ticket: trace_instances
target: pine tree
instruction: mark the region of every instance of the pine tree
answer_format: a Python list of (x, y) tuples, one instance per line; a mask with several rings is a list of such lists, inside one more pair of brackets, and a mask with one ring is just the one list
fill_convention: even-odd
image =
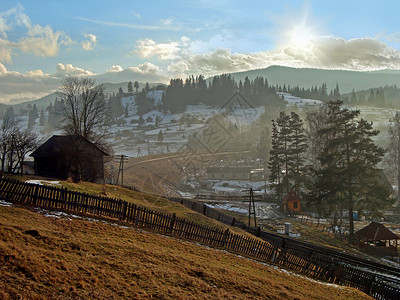
[(290, 193), (289, 192), (291, 188), (289, 180), (292, 174), (291, 173), (290, 166), (291, 154), (289, 146), (290, 146), (292, 139), (291, 135), (292, 131), (290, 127), (290, 115), (288, 115), (284, 112), (281, 112), (276, 120), (277, 125), (279, 129), (279, 140), (282, 145), (281, 151), (282, 149), (283, 170), (285, 175), (283, 178), (283, 183), (285, 187), (286, 193)]
[[(396, 182), (398, 191), (399, 191), (400, 187), (400, 113), (396, 112), (395, 116), (391, 120), (388, 129), (389, 142), (385, 159), (385, 161), (390, 170), (394, 173), (394, 177)], [(398, 200), (400, 199), (400, 191), (397, 196)]]
[(133, 86), (131, 81), (129, 81), (128, 84), (127, 89), (128, 93), (132, 94), (133, 92)]
[(270, 173), (269, 180), (275, 192), (273, 193), (277, 196), (277, 201), (281, 201), (282, 191), (282, 184), (281, 180), (282, 168), (282, 162), (281, 158), (282, 152), (282, 146), (281, 142), (279, 138), (279, 132), (277, 124), (273, 119), (272, 121), (272, 125), (271, 146), (270, 155), (269, 159), (268, 166)]
[(34, 110), (30, 110), (28, 116), (28, 129), (32, 129), (35, 123), (35, 114)]
[(289, 147), (292, 158), (291, 165), (291, 174), (293, 178), (295, 189), (296, 194), (299, 195), (300, 193), (300, 185), (302, 176), (303, 168), (305, 160), (304, 155), (306, 151), (307, 147), (307, 138), (303, 126), (303, 122), (297, 113), (291, 111), (290, 120), (290, 126), (292, 134), (291, 139), (291, 143)]
[(158, 136), (157, 140), (161, 143), (162, 143), (164, 139), (163, 132), (160, 130), (158, 134)]
[(45, 117), (44, 110), (42, 109), (40, 114), (39, 125), (40, 126), (44, 126), (45, 124)]
[(135, 81), (134, 84), (134, 88), (136, 89), (136, 93), (138, 93), (139, 85), (138, 81)]
[(342, 107), (343, 102), (339, 100), (328, 102), (324, 108), (326, 115), (326, 125), (316, 133), (321, 136), (320, 140), (325, 142), (319, 155), (319, 165), (316, 169), (316, 181), (314, 187), (313, 196), (319, 205), (324, 205), (325, 201), (330, 201), (330, 204), (335, 213), (339, 207), (346, 207), (348, 212), (350, 228), (349, 242), (353, 242), (354, 232), (354, 224), (353, 213), (356, 208), (363, 208), (363, 202), (387, 204), (389, 193), (385, 192), (385, 189), (377, 179), (379, 171), (377, 165), (380, 161), (384, 153), (383, 149), (375, 144), (372, 138), (380, 133), (372, 128), (372, 124), (362, 119), (357, 119), (361, 111), (348, 109)]

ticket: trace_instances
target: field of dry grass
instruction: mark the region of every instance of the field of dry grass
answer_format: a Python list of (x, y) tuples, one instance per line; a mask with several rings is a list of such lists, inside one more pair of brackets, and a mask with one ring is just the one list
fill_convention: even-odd
[(266, 266), (262, 264), (221, 251), (135, 229), (121, 227), (100, 222), (63, 218), (51, 218), (24, 208), (0, 206), (0, 299), (90, 299), (94, 298), (159, 299), (365, 299), (367, 296), (353, 289), (322, 284)]

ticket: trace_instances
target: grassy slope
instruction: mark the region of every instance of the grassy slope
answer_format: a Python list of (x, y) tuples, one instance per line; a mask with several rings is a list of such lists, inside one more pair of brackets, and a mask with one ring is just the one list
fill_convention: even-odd
[(228, 253), (138, 230), (82, 220), (58, 219), (46, 217), (40, 214), (21, 208), (0, 206), (0, 299), (12, 299), (29, 298), (34, 299), (63, 298), (88, 299), (92, 298), (167, 299), (301, 299), (366, 299), (366, 295), (352, 289), (322, 284), (289, 274)]

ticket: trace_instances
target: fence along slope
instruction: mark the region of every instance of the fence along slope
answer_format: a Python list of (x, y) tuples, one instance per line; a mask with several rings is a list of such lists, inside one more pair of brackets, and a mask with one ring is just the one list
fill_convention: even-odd
[(1, 178), (0, 183), (0, 197), (7, 201), (24, 203), (44, 208), (58, 209), (83, 213), (116, 219), (138, 226), (148, 228), (158, 232), (170, 234), (182, 238), (225, 249), (230, 251), (266, 262), (270, 262), (324, 281), (354, 287), (370, 295), (380, 299), (400, 299), (400, 288), (375, 278), (374, 274), (368, 271), (358, 269), (348, 264), (313, 253), (297, 251), (285, 242), (280, 245), (247, 236), (233, 233), (229, 231), (198, 224), (179, 217), (174, 214), (167, 214), (159, 212), (121, 200), (72, 191), (65, 189), (32, 184), (5, 178)]

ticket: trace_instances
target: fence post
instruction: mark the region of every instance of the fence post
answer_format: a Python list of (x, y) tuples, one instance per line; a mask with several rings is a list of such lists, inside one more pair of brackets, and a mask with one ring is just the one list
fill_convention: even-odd
[(256, 230), (256, 236), (259, 237), (260, 237), (261, 231), (261, 229), (259, 225)]
[(227, 228), (224, 233), (222, 241), (222, 246), (224, 247), (226, 246), (226, 242), (228, 237), (230, 233), (229, 228)]
[(123, 205), (122, 220), (125, 221), (126, 219), (127, 205), (129, 204), (125, 201), (122, 203)]
[(173, 213), (172, 216), (169, 227), (170, 234), (171, 233), (173, 232), (173, 228), (175, 223), (176, 217), (176, 213)]
[(206, 204), (203, 204), (203, 215), (207, 215), (206, 214), (207, 207)]
[(36, 205), (37, 203), (38, 193), (39, 185), (35, 185), (33, 200), (33, 205)]

